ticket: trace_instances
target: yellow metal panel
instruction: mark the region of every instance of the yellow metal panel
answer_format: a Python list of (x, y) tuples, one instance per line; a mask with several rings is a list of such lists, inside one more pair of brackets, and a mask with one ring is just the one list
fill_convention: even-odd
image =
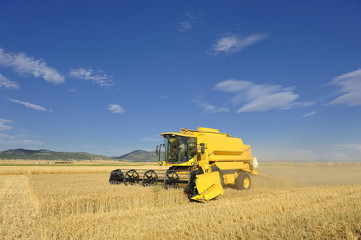
[(223, 195), (223, 188), (220, 181), (219, 173), (217, 172), (213, 172), (211, 173), (206, 173), (198, 175), (197, 176), (196, 182), (196, 186), (198, 193), (199, 194), (191, 198), (194, 200), (204, 202), (213, 199), (217, 198)]
[(214, 185), (209, 189), (208, 189), (207, 193), (204, 194), (204, 199), (207, 201), (218, 198), (219, 197), (223, 195), (224, 193), (223, 188), (220, 182), (219, 183)]
[(248, 164), (246, 164), (242, 162), (216, 162), (215, 165), (221, 170), (225, 170), (242, 169), (248, 169)]
[(222, 152), (227, 154), (227, 152), (242, 152), (245, 150), (244, 147), (242, 140), (238, 138), (229, 137), (226, 135), (207, 133), (207, 145), (209, 152)]
[(220, 133), (218, 129), (206, 128), (202, 127), (198, 127), (198, 131), (209, 132), (216, 133)]
[(224, 179), (224, 183), (227, 185), (228, 184), (235, 184), (235, 174), (223, 174)]
[(218, 172), (211, 172), (213, 173), (208, 173), (197, 175), (196, 184), (197, 189), (199, 193), (202, 193), (206, 191), (207, 189), (218, 181), (220, 181), (219, 174)]
[(209, 156), (209, 160), (211, 161), (218, 162), (224, 162), (241, 161), (250, 161), (254, 158), (251, 156), (233, 155), (213, 155), (213, 154)]

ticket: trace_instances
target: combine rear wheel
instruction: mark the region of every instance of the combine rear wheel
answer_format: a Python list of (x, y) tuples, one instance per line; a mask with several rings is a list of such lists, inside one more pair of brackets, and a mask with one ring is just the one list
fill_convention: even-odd
[(247, 173), (243, 172), (239, 174), (235, 182), (236, 189), (241, 190), (249, 190), (251, 186), (251, 179), (249, 174)]

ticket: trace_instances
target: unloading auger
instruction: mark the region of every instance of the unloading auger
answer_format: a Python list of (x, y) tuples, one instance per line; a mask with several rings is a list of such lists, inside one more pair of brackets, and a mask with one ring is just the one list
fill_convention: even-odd
[[(111, 172), (109, 180), (110, 184), (141, 184), (145, 186), (159, 184), (167, 188), (171, 187), (182, 188), (190, 200), (204, 202), (212, 199), (216, 199), (223, 195), (223, 189), (225, 185), (233, 185), (240, 190), (248, 190), (251, 186), (251, 179), (250, 174), (256, 175), (257, 159), (251, 155), (251, 149), (249, 145), (244, 145), (242, 140), (236, 137), (232, 137), (228, 134), (219, 132), (219, 130), (199, 127), (198, 130), (181, 129), (179, 133), (173, 132), (162, 133), (161, 135), (164, 139), (164, 144), (157, 146), (156, 150), (159, 160), (158, 162), (160, 166), (169, 166), (169, 170), (145, 170), (137, 169), (125, 170), (117, 169)], [(164, 147), (164, 157), (161, 153)]]

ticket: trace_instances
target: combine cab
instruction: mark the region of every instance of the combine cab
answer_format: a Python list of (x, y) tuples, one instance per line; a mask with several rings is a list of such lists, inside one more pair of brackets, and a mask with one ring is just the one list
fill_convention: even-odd
[[(199, 127), (198, 130), (193, 130), (181, 129), (179, 133), (173, 132), (169, 132), (161, 134), (164, 139), (164, 144), (157, 146), (156, 151), (159, 158), (158, 163), (162, 166), (169, 166), (168, 170), (123, 170), (118, 169), (111, 172), (109, 180), (110, 184), (116, 184), (123, 183), (127, 185), (136, 183), (146, 186), (156, 184), (162, 184), (165, 188), (172, 187), (183, 188), (189, 199), (203, 202), (223, 196), (223, 189), (225, 185), (233, 185), (240, 190), (248, 190), (251, 186), (251, 179), (250, 174), (258, 174), (255, 170), (258, 165), (257, 159), (251, 155), (251, 150), (250, 146), (244, 144), (240, 138), (232, 137), (225, 133), (220, 133), (217, 129), (203, 128)], [(164, 149), (164, 158), (161, 160), (161, 153), (163, 147)]]

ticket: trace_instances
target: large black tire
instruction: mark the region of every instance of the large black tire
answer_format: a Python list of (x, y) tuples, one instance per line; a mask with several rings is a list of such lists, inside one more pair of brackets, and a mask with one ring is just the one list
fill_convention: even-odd
[(251, 187), (251, 179), (249, 174), (245, 172), (241, 172), (238, 176), (235, 182), (235, 185), (236, 189), (241, 190), (249, 190)]
[(221, 184), (224, 189), (225, 186), (224, 179), (222, 171), (217, 167), (217, 166), (213, 165), (211, 167), (212, 172), (216, 172), (217, 171), (219, 172)]

